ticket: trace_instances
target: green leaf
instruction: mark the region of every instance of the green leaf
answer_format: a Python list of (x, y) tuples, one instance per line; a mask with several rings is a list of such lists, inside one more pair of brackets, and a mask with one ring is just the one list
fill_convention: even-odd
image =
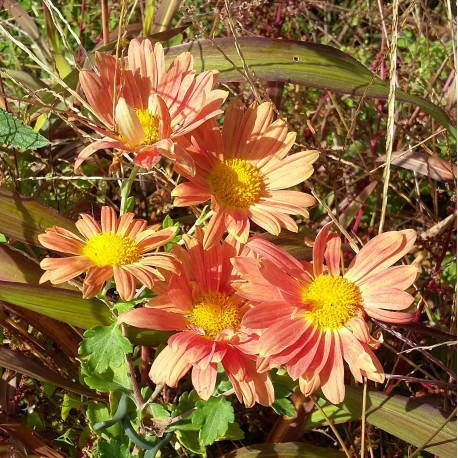
[(223, 396), (212, 397), (206, 401), (201, 400), (196, 403), (197, 410), (192, 415), (192, 422), (193, 424), (201, 427), (199, 434), (199, 440), (202, 445), (209, 445), (215, 442), (218, 437), (223, 437), (227, 430), (228, 430), (229, 424), (234, 422), (234, 410), (230, 402)]
[(167, 342), (170, 336), (174, 334), (173, 332), (169, 331), (156, 331), (149, 329), (143, 329), (130, 326), (128, 330), (128, 335), (129, 339), (132, 343), (136, 345), (151, 346), (158, 346), (162, 344), (165, 345)]
[(100, 458), (131, 458), (132, 456), (127, 445), (123, 444), (119, 444), (116, 440), (112, 440), (108, 442), (99, 441), (97, 445), (100, 454)]
[(125, 363), (115, 369), (109, 368), (103, 373), (92, 372), (91, 368), (83, 361), (81, 363), (81, 370), (82, 376), (86, 385), (95, 390), (103, 392), (115, 391), (117, 390), (130, 393), (132, 389), (132, 385), (128, 373), (127, 363)]
[(294, 406), (290, 400), (286, 398), (281, 398), (275, 400), (272, 405), (272, 409), (279, 415), (285, 415), (289, 417), (293, 417), (295, 415), (295, 411)]
[(153, 417), (156, 419), (165, 419), (170, 418), (170, 414), (162, 404), (156, 403), (149, 403), (147, 406), (148, 411), (152, 413)]
[(36, 132), (29, 126), (22, 124), (21, 121), (0, 107), (0, 143), (10, 147), (19, 148), (27, 150), (40, 148), (50, 144), (49, 140)]
[[(90, 401), (87, 406), (86, 415), (90, 423), (91, 427), (96, 423), (104, 421), (109, 420), (112, 416), (109, 409), (106, 404), (98, 402), (97, 403)], [(123, 437), (123, 428), (121, 423), (117, 423), (108, 428), (99, 430), (94, 432), (98, 435), (104, 436), (106, 438), (118, 438)]]
[(206, 456), (206, 448), (201, 444), (199, 440), (198, 433), (194, 431), (186, 431), (180, 430), (175, 433), (176, 437), (182, 446), (194, 453), (198, 454), (202, 456)]
[(241, 429), (239, 424), (234, 422), (234, 423), (229, 424), (228, 430), (226, 432), (223, 437), (220, 437), (216, 440), (241, 440), (244, 438), (245, 434), (243, 430)]
[(78, 442), (78, 447), (81, 449), (85, 448), (90, 441), (91, 439), (92, 431), (90, 427), (86, 424), (83, 428), (81, 434), (79, 435)]
[(232, 451), (224, 455), (224, 458), (285, 458), (289, 457), (310, 458), (341, 458), (347, 456), (342, 452), (327, 448), (318, 447), (306, 443), (286, 442), (287, 443), (271, 444), (256, 444), (252, 445)]
[(56, 386), (53, 384), (47, 382), (43, 382), (42, 384), (43, 390), (45, 394), (48, 398), (52, 396), (56, 389)]
[[(366, 414), (367, 422), (417, 447), (421, 446), (427, 438), (433, 435), (445, 421), (448, 414), (436, 407), (414, 399), (397, 395), (387, 395), (383, 393), (369, 391), (367, 397), (367, 409)], [(361, 418), (363, 393), (361, 388), (347, 386), (345, 401), (337, 406), (320, 400), (327, 416), (335, 423), (339, 423)], [(447, 423), (444, 427), (423, 450), (442, 457), (456, 457), (457, 451), (456, 441), (457, 437), (456, 419)], [(320, 412), (314, 411), (307, 421), (305, 428), (310, 429), (326, 425), (326, 421)]]
[(31, 429), (37, 431), (43, 431), (45, 428), (45, 424), (42, 419), (40, 415), (37, 411), (33, 411), (29, 413), (28, 414), (26, 420), (26, 425)]
[[(259, 80), (292, 83), (326, 90), (372, 98), (388, 98), (389, 88), (387, 82), (382, 80), (351, 56), (335, 48), (324, 45), (291, 40), (283, 40), (255, 37), (238, 37), (237, 42), (249, 71)], [(169, 48), (166, 55), (168, 63), (181, 52), (188, 51), (193, 55), (196, 69), (200, 71), (213, 69), (220, 71), (220, 82), (244, 81), (244, 67), (233, 38), (217, 38), (219, 39), (194, 41)], [(452, 136), (456, 139), (456, 127), (442, 108), (422, 98), (396, 89), (396, 100), (415, 104), (446, 128)]]
[(109, 325), (112, 321), (112, 314), (106, 305), (97, 299), (82, 299), (80, 291), (74, 291), (43, 285), (32, 285), (12, 282), (0, 281), (0, 300), (34, 311), (55, 319), (81, 328), (86, 329), (99, 325)]
[[(0, 280), (0, 299), (11, 304), (30, 310), (80, 328), (87, 329), (97, 326), (104, 326), (112, 323), (113, 315), (105, 304), (97, 299), (83, 299), (80, 292), (44, 285), (34, 285)], [(129, 327), (128, 334), (129, 340), (135, 344), (153, 346), (164, 344), (173, 333), (165, 331), (157, 331), (132, 327)], [(2, 275), (3, 266), (0, 265), (0, 276), (10, 276), (8, 272)], [(0, 253), (0, 263), (4, 259)], [(35, 273), (33, 279), (39, 275)]]
[(110, 367), (113, 369), (120, 367), (126, 360), (126, 355), (132, 352), (132, 346), (128, 339), (122, 335), (121, 328), (116, 322), (109, 326), (97, 326), (88, 330), (84, 334), (84, 338), (80, 345), (79, 352), (87, 367), (91, 367), (91, 372), (96, 373), (103, 373)]
[(294, 407), (292, 403), (288, 398), (293, 391), (297, 382), (292, 381), (290, 377), (284, 374), (282, 369), (278, 371), (273, 373), (272, 376), (272, 381), (274, 385), (275, 393), (275, 400), (272, 405), (273, 410), (279, 415), (285, 415), (291, 417), (295, 415), (295, 411)]
[(162, 223), (162, 227), (164, 228), (168, 228), (174, 226), (175, 222), (173, 220), (170, 216), (171, 215), (167, 215), (164, 219)]
[(64, 443), (74, 448), (74, 443), (71, 437), (71, 436), (73, 432), (72, 428), (70, 428), (66, 430), (65, 433), (56, 438), (55, 441), (63, 442)]
[(68, 417), (71, 410), (71, 409), (75, 408), (77, 409), (81, 407), (83, 403), (79, 400), (73, 398), (67, 394), (65, 392), (64, 397), (62, 402), (61, 411), (61, 419), (65, 421)]
[(172, 412), (172, 417), (175, 417), (187, 412), (194, 408), (196, 404), (200, 399), (195, 390), (191, 390), (193, 391), (183, 393), (180, 397), (178, 403), (175, 408)]

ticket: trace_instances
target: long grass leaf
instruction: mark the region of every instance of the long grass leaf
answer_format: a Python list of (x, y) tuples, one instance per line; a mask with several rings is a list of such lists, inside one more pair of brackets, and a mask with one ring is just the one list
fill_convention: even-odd
[[(298, 84), (326, 90), (372, 98), (388, 99), (389, 85), (351, 56), (335, 48), (324, 45), (291, 40), (281, 40), (253, 37), (239, 37), (237, 41), (243, 54), (244, 60), (254, 77), (264, 81), (277, 81)], [(220, 72), (220, 79), (224, 82), (245, 80), (243, 73), (244, 66), (237, 51), (233, 38), (220, 38), (213, 40), (199, 40), (169, 48), (167, 55), (169, 62), (181, 52), (188, 51), (194, 56), (196, 68), (200, 71), (214, 69)], [(447, 129), (455, 139), (457, 129), (443, 109), (431, 102), (420, 97), (406, 93), (400, 89), (395, 89), (396, 100), (412, 103), (418, 106)]]

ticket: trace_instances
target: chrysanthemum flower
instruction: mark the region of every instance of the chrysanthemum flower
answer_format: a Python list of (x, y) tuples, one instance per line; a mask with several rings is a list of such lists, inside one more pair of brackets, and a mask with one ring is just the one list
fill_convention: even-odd
[(318, 151), (303, 151), (286, 157), (295, 140), (296, 134), (288, 131), (286, 123), (279, 119), (273, 122), (273, 107), (271, 103), (253, 104), (246, 110), (240, 99), (234, 99), (226, 110), (222, 133), (213, 120), (206, 123), (191, 135), (191, 145), (187, 145), (196, 163), (196, 174), (192, 177), (184, 171), (179, 171), (190, 180), (177, 186), (171, 194), (176, 197), (174, 206), (187, 206), (199, 204), (211, 199), (212, 209), (214, 213), (209, 223), (204, 240), (204, 248), (209, 248), (218, 242), (226, 229), (238, 242), (245, 243), (248, 238), (251, 220), (272, 234), (278, 235), (282, 227), (292, 231), (297, 231), (297, 225), (288, 214), (295, 214), (309, 217), (306, 208), (314, 204), (316, 200), (310, 195), (302, 192), (283, 190), (303, 182), (313, 173), (312, 163), (318, 158)]
[(285, 365), (291, 377), (299, 380), (301, 390), (307, 396), (321, 386), (324, 395), (333, 403), (343, 402), (345, 392), (343, 359), (347, 362), (354, 377), (361, 383), (363, 375), (374, 381), (381, 382), (385, 379), (381, 364), (370, 349), (379, 347), (381, 341), (372, 338), (364, 318), (366, 314), (377, 319), (391, 323), (406, 323), (412, 321), (415, 313), (403, 311), (413, 303), (413, 297), (405, 291), (417, 277), (417, 267), (410, 265), (391, 266), (408, 252), (413, 246), (416, 236), (413, 229), (380, 234), (367, 243), (355, 257), (346, 272), (341, 272), (341, 239), (336, 233), (329, 234), (330, 222), (319, 232), (313, 247), (313, 263), (299, 261), (271, 243), (258, 237), (249, 242), (247, 246), (261, 257), (257, 260), (240, 257), (234, 260), (235, 267), (243, 274), (244, 282), (234, 285), (240, 294), (259, 303), (247, 312), (243, 319), (243, 325), (260, 333), (258, 345), (259, 355), (257, 367), (261, 371)]
[(226, 241), (222, 245), (218, 244), (206, 251), (202, 247), (202, 233), (198, 230), (195, 238), (184, 236), (186, 250), (177, 245), (173, 246), (173, 252), (181, 263), (179, 267), (180, 273), (172, 275), (168, 284), (156, 284), (154, 290), (159, 294), (145, 306), (120, 315), (119, 321), (138, 327), (169, 331), (180, 331), (169, 338), (168, 344), (155, 359), (150, 370), (150, 376), (154, 383), (164, 383), (171, 387), (176, 387), (180, 379), (192, 368), (192, 385), (202, 399), (209, 399), (215, 388), (218, 362), (222, 364), (239, 401), (250, 407), (256, 402), (268, 406), (273, 402), (274, 396), (272, 383), (267, 373), (258, 373), (256, 369), (255, 357), (249, 356), (256, 334), (246, 333), (241, 323), (244, 314), (249, 306), (246, 300), (238, 296), (230, 285), (231, 281), (238, 278), (234, 273), (230, 260), (236, 253), (235, 245)]
[(227, 96), (227, 92), (213, 89), (217, 79), (217, 71), (205, 71), (196, 76), (193, 67), (193, 56), (187, 52), (181, 54), (174, 60), (169, 69), (165, 71), (164, 51), (161, 44), (157, 43), (153, 46), (149, 40), (140, 40), (136, 39), (131, 41), (128, 50), (127, 68), (124, 68), (124, 60), (109, 55), (101, 54), (96, 55), (98, 74), (84, 69), (80, 74), (80, 83), (91, 107), (109, 130), (100, 130), (105, 137), (89, 145), (81, 151), (75, 163), (75, 171), (80, 167), (81, 163), (96, 151), (105, 148), (114, 148), (136, 154), (133, 161), (142, 167), (151, 168), (159, 161), (162, 154), (179, 163), (183, 167), (190, 171), (193, 167), (192, 160), (184, 150), (175, 144), (176, 138), (190, 132), (206, 120), (221, 113), (220, 107)]
[(112, 208), (104, 205), (101, 212), (101, 225), (89, 214), (81, 214), (81, 219), (75, 223), (81, 237), (63, 228), (55, 226), (47, 229), (45, 233), (38, 236), (40, 242), (44, 247), (59, 252), (70, 254), (75, 256), (60, 258), (44, 258), (39, 266), (46, 271), (40, 279), (40, 283), (49, 281), (54, 284), (65, 282), (87, 271), (83, 284), (83, 297), (88, 298), (94, 297), (101, 289), (104, 283), (113, 277), (122, 300), (131, 300), (136, 292), (137, 280), (151, 289), (156, 279), (165, 280), (160, 270), (176, 271), (176, 261), (171, 253), (155, 252), (155, 250), (171, 240), (175, 234), (175, 228), (169, 228), (156, 231), (148, 227), (146, 220), (134, 219), (134, 213), (126, 213), (118, 218)]

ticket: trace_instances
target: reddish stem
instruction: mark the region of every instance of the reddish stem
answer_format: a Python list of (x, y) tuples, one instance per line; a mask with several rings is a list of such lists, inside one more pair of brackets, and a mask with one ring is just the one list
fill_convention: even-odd
[(418, 323), (430, 293), (436, 282), (436, 277), (441, 267), (443, 261), (447, 253), (451, 239), (452, 234), (454, 230), (454, 225), (452, 224), (449, 229), (445, 243), (441, 252), (437, 260), (436, 265), (431, 275), (431, 278), (422, 297), (422, 299), (418, 307), (414, 321), (416, 323)]
[(141, 346), (141, 384), (145, 386), (148, 382), (148, 352), (148, 347), (144, 346)]

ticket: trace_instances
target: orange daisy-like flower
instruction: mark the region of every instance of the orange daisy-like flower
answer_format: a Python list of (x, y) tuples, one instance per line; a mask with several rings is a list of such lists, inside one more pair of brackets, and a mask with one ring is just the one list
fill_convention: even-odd
[(339, 403), (343, 401), (345, 394), (343, 359), (347, 362), (354, 377), (361, 382), (363, 376), (378, 382), (383, 382), (384, 374), (381, 364), (370, 349), (379, 347), (381, 341), (372, 338), (364, 318), (366, 314), (377, 319), (392, 323), (406, 323), (412, 321), (415, 313), (400, 311), (407, 309), (413, 301), (413, 297), (404, 290), (413, 284), (417, 274), (417, 267), (410, 265), (390, 267), (411, 249), (416, 238), (415, 231), (409, 230), (380, 234), (366, 244), (356, 256), (345, 273), (341, 273), (341, 239), (336, 233), (329, 234), (331, 222), (321, 230), (316, 239), (313, 249), (313, 263), (297, 260), (278, 247), (258, 237), (249, 242), (247, 246), (260, 256), (259, 260), (241, 257), (234, 259), (235, 267), (241, 272), (245, 282), (234, 285), (241, 295), (258, 303), (244, 315), (243, 324), (259, 333), (257, 368), (261, 371), (285, 365), (290, 376), (295, 380), (299, 378), (300, 390), (307, 396), (320, 387), (329, 401)]
[(122, 300), (131, 300), (135, 295), (137, 280), (151, 289), (156, 279), (165, 280), (159, 269), (176, 272), (176, 261), (171, 253), (158, 253), (154, 251), (172, 239), (176, 233), (174, 227), (156, 231), (148, 227), (146, 220), (134, 219), (134, 213), (126, 213), (118, 218), (112, 208), (104, 205), (101, 212), (101, 225), (89, 214), (81, 214), (81, 219), (75, 223), (81, 237), (63, 228), (55, 226), (47, 229), (45, 233), (38, 236), (40, 243), (46, 248), (75, 256), (63, 258), (44, 258), (39, 266), (46, 271), (40, 279), (40, 283), (49, 281), (54, 284), (65, 282), (87, 271), (83, 284), (83, 297), (88, 298), (93, 297), (99, 292), (106, 281), (114, 277), (117, 289)]
[(196, 76), (193, 66), (193, 56), (187, 52), (181, 54), (174, 60), (169, 69), (165, 71), (164, 51), (161, 44), (157, 43), (153, 46), (149, 40), (140, 40), (136, 39), (131, 41), (128, 50), (127, 69), (124, 65), (124, 60), (109, 55), (101, 54), (96, 55), (98, 74), (84, 69), (80, 74), (80, 83), (91, 107), (109, 130), (100, 130), (105, 137), (89, 145), (81, 151), (75, 163), (75, 171), (80, 167), (81, 163), (96, 151), (105, 148), (114, 148), (125, 151), (135, 153), (134, 161), (137, 165), (147, 168), (153, 167), (160, 159), (161, 154), (175, 160), (192, 173), (192, 160), (186, 152), (175, 143), (176, 138), (188, 133), (208, 119), (221, 113), (220, 107), (227, 96), (227, 92), (213, 89), (217, 79), (217, 71), (205, 71)]
[(318, 151), (303, 151), (286, 157), (295, 140), (296, 134), (288, 131), (286, 123), (280, 119), (273, 122), (273, 107), (271, 103), (253, 104), (246, 110), (240, 99), (234, 99), (226, 111), (222, 133), (214, 120), (206, 123), (193, 133), (188, 148), (192, 152), (196, 165), (196, 174), (191, 176), (184, 171), (180, 172), (191, 181), (178, 185), (171, 194), (176, 197), (174, 206), (187, 206), (199, 204), (211, 199), (213, 214), (205, 234), (204, 245), (206, 249), (217, 244), (226, 229), (238, 242), (245, 243), (248, 238), (251, 220), (272, 234), (278, 235), (282, 227), (292, 231), (297, 231), (297, 225), (288, 214), (297, 214), (308, 218), (308, 213), (305, 208), (315, 204), (315, 199), (308, 194), (284, 189), (301, 183), (313, 173), (312, 163), (318, 158)]
[(173, 251), (180, 262), (179, 273), (172, 275), (168, 284), (156, 284), (154, 290), (159, 294), (144, 307), (120, 315), (118, 321), (138, 327), (169, 331), (181, 331), (169, 338), (168, 343), (152, 364), (150, 376), (154, 383), (163, 383), (175, 388), (180, 379), (192, 368), (192, 384), (201, 398), (208, 399), (215, 389), (218, 362), (222, 364), (239, 401), (250, 407), (256, 402), (266, 406), (271, 405), (274, 399), (274, 393), (272, 383), (267, 373), (257, 373), (255, 358), (249, 354), (257, 335), (246, 333), (241, 323), (244, 314), (249, 306), (246, 300), (237, 295), (230, 283), (239, 277), (234, 273), (230, 259), (237, 254), (235, 245), (226, 241), (213, 247), (207, 251), (202, 248), (202, 233), (198, 230), (196, 238), (183, 237), (187, 250), (175, 245)]

